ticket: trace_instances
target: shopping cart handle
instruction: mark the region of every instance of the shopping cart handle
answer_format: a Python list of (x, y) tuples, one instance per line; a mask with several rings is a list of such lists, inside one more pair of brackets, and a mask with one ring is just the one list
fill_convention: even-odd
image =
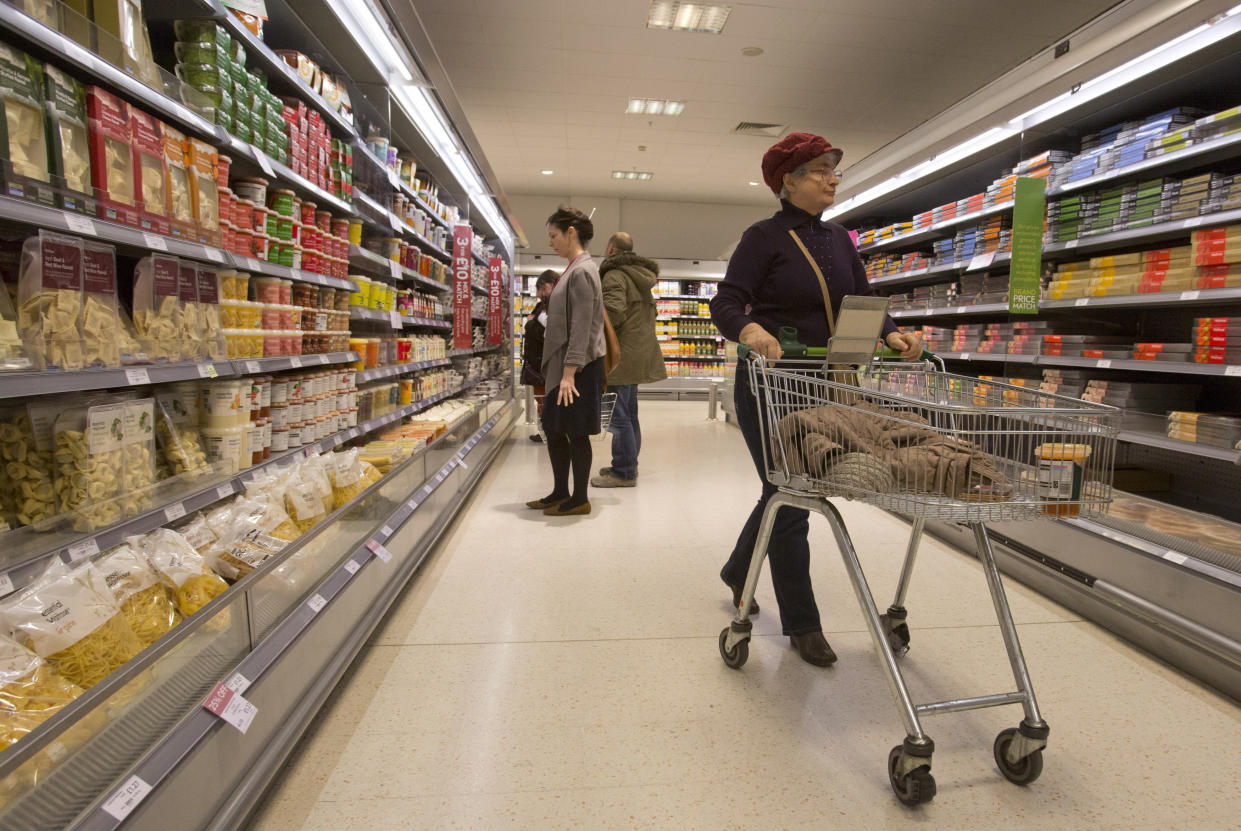
[[(877, 353), (877, 357), (882, 360), (902, 360), (902, 354), (900, 351), (887, 347), (882, 347)], [(937, 356), (929, 350), (924, 349), (917, 361), (926, 361), (935, 359)]]

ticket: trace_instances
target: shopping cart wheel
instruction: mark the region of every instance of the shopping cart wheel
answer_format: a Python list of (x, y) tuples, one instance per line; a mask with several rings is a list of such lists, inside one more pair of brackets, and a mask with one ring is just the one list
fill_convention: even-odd
[(899, 610), (895, 607), (890, 607), (886, 613), (880, 615), (880, 619), (885, 635), (892, 650), (898, 656), (906, 654), (909, 650), (910, 635), (906, 620), (906, 614), (903, 608)]
[(737, 642), (731, 651), (727, 649), (726, 642), (731, 628), (726, 627), (720, 634), (719, 643), (720, 652), (724, 662), (730, 668), (739, 669), (745, 664), (748, 658), (748, 639)]
[(1019, 760), (1016, 765), (1011, 765), (1007, 759), (1007, 750), (1014, 738), (1018, 732), (1018, 728), (1008, 728), (999, 733), (994, 743), (993, 750), (996, 763), (1003, 776), (1011, 782), (1020, 785), (1027, 785), (1033, 782), (1040, 776), (1043, 766), (1043, 758), (1041, 749), (1035, 751)]
[(888, 763), (889, 777), (892, 788), (899, 801), (908, 806), (914, 806), (931, 801), (936, 793), (936, 784), (930, 770), (930, 760), (925, 764), (914, 768), (902, 777), (897, 776), (898, 765), (904, 750), (903, 746), (898, 745), (891, 750)]

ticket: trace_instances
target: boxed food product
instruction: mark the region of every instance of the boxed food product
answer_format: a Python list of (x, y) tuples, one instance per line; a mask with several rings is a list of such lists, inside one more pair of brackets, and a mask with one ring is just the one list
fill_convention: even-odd
[(135, 158), (130, 146), (129, 105), (96, 86), (87, 87), (87, 104), (91, 159), (91, 173), (97, 201), (97, 214), (100, 218), (135, 227), (141, 227), (135, 188), (138, 176), (134, 168)]
[(91, 4), (91, 19), (97, 28), (97, 52), (106, 60), (155, 89), (162, 89), (162, 80), (152, 54), (147, 26), (143, 14), (141, 0), (93, 0)]
[(113, 246), (91, 240), (82, 240), (83, 299), (80, 326), (83, 340), (84, 364), (91, 367), (116, 367), (141, 361), (144, 357), (122, 314), (117, 298), (116, 258)]
[(165, 161), (161, 125), (158, 120), (135, 107), (131, 107), (129, 121), (134, 168), (136, 177), (135, 190), (140, 215), (139, 220), (141, 229), (164, 235), (169, 233), (168, 216), (169, 212), (168, 175)]
[(49, 64), (44, 67), (49, 155), (50, 165), (57, 206), (94, 217), (97, 208), (93, 192), (85, 93), (83, 87), (74, 79)]
[(182, 360), (182, 316), (180, 308), (180, 261), (170, 255), (153, 254), (140, 260), (134, 271), (133, 317), (139, 342), (150, 361), (173, 362)]
[(198, 238), (200, 242), (218, 247), (221, 243), (221, 230), (216, 182), (217, 178), (217, 151), (213, 146), (194, 138), (188, 138), (186, 144), (192, 210), (198, 229)]
[(18, 290), (17, 314), (19, 332), (38, 369), (80, 370), (84, 365), (83, 340), (80, 328), (83, 301), (82, 242), (76, 238), (41, 230), (38, 235), (27, 239), (23, 245)]
[(164, 162), (167, 175), (169, 233), (173, 236), (186, 239), (197, 239), (188, 168), (185, 155), (185, 137), (181, 132), (166, 124), (160, 124)]
[(0, 115), (0, 177), (3, 181), (6, 195), (49, 205), (54, 204), (45, 121), (42, 74), (39, 64), (29, 55), (0, 42), (0, 97), (4, 98)]

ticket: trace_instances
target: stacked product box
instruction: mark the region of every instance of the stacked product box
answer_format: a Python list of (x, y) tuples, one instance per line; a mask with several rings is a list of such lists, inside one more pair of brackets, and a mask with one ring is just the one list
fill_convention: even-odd
[(1241, 449), (1241, 418), (1234, 415), (1200, 412), (1188, 410), (1173, 410), (1168, 413), (1166, 434), (1171, 438), (1218, 447), (1233, 449)]
[(1129, 295), (1167, 291), (1182, 291), (1205, 287), (1203, 280), (1208, 284), (1227, 282), (1230, 274), (1221, 272), (1218, 265), (1213, 273), (1194, 266), (1190, 245), (1131, 253), (1096, 257), (1089, 260), (1062, 264), (1052, 276), (1043, 294), (1044, 299), (1052, 300)]
[(40, 65), (30, 56), (5, 44), (0, 44), (0, 95), (4, 99), (0, 115), (0, 178), (3, 182), (5, 195), (46, 205), (55, 203), (44, 113), (44, 85)]
[(1198, 363), (1227, 364), (1241, 364), (1241, 317), (1204, 317), (1195, 319), (1194, 328), (1194, 361)]
[(993, 275), (984, 273), (963, 275), (959, 283), (957, 305), (977, 305), (1007, 302), (1009, 282), (1008, 275)]
[(1085, 334), (1072, 334), (1052, 333), (1044, 335), (1042, 354), (1054, 357), (1121, 358), (1129, 358), (1132, 353), (1132, 337)]
[(1193, 343), (1159, 342), (1140, 342), (1134, 344), (1132, 357), (1136, 360), (1172, 362), (1188, 362), (1192, 359), (1195, 347)]
[(1096, 378), (1088, 381), (1081, 397), (1085, 400), (1145, 413), (1163, 413), (1169, 408), (1186, 408), (1193, 407), (1201, 390), (1199, 385), (1118, 381), (1102, 378)]

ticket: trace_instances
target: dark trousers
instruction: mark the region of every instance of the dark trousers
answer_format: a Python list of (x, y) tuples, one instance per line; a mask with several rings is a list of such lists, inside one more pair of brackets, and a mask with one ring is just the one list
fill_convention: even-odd
[[(808, 511), (784, 506), (777, 513), (767, 550), (768, 561), (784, 634), (795, 635), (821, 631), (821, 623), (809, 576)], [(768, 482), (760, 432), (760, 408), (751, 390), (748, 368), (741, 361), (737, 369), (734, 398), (737, 421), (762, 483), (761, 496), (744, 525), (729, 559), (721, 571), (721, 577), (731, 586), (744, 586), (763, 514), (769, 500), (777, 491), (777, 487)]]

